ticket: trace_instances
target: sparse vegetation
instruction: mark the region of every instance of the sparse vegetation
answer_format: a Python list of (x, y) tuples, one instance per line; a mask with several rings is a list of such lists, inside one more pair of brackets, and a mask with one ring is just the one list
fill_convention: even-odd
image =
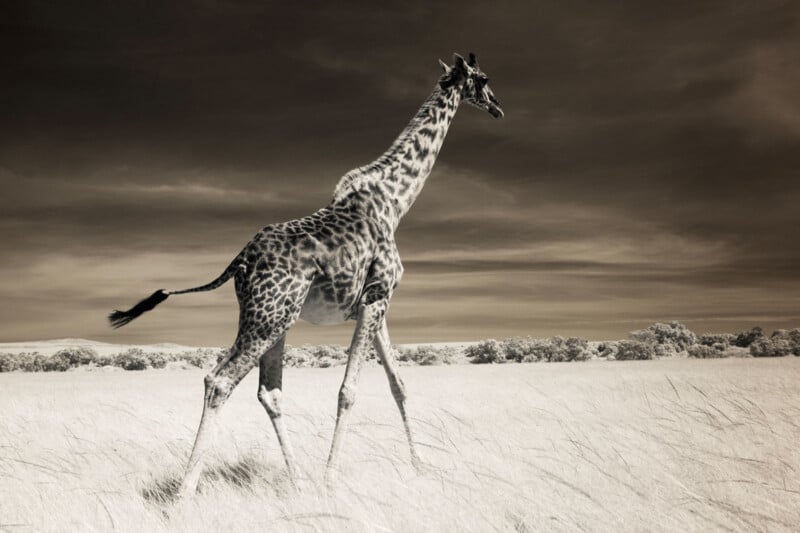
[(137, 348), (132, 348), (118, 355), (115, 360), (115, 366), (121, 367), (125, 370), (145, 370), (149, 365), (149, 359), (141, 349)]
[(603, 358), (614, 359), (618, 350), (619, 341), (606, 341), (598, 343), (597, 348), (597, 356)]
[(697, 343), (697, 336), (683, 324), (677, 321), (673, 321), (667, 324), (663, 323), (656, 323), (644, 329), (631, 332), (629, 337), (635, 341), (650, 345), (652, 347), (653, 355), (664, 356), (672, 356), (682, 352), (686, 352), (689, 347)]
[(488, 339), (468, 347), (465, 351), (466, 356), (470, 359), (473, 364), (505, 363), (507, 359), (505, 349), (502, 343), (494, 339)]
[(764, 337), (763, 329), (757, 326), (748, 331), (738, 333), (732, 343), (736, 346), (740, 347), (747, 348), (755, 341)]
[(702, 335), (698, 339), (698, 344), (706, 346), (710, 346), (721, 351), (728, 348), (735, 343), (737, 336), (734, 334), (713, 334), (707, 333)]
[[(759, 326), (737, 334), (719, 333), (708, 333), (698, 336), (681, 323), (673, 321), (669, 323), (656, 323), (644, 329), (631, 332), (628, 340), (591, 342), (577, 337), (565, 338), (558, 336), (542, 339), (525, 336), (513, 337), (502, 340), (487, 339), (469, 346), (462, 351), (446, 345), (422, 345), (412, 348), (394, 347), (397, 359), (402, 363), (426, 366), (468, 361), (475, 364), (484, 364), (585, 361), (596, 357), (611, 360), (643, 360), (682, 354), (696, 358), (716, 358), (733, 356), (778, 357), (792, 354), (800, 356), (800, 328), (774, 331), (768, 339)], [(222, 359), (229, 351), (222, 349), (200, 348), (177, 353), (157, 352), (145, 352), (139, 348), (132, 348), (118, 355), (99, 354), (90, 348), (74, 347), (46, 356), (36, 352), (14, 354), (0, 352), (0, 372), (48, 372), (65, 371), (80, 367), (95, 368), (113, 366), (128, 370), (175, 368), (209, 368)], [(340, 345), (306, 345), (293, 347), (287, 344), (283, 363), (287, 367), (325, 368), (346, 364), (347, 348)], [(367, 360), (378, 361), (373, 347), (367, 355)]]
[(530, 337), (514, 337), (500, 341), (492, 339), (481, 342), (467, 348), (464, 354), (475, 364), (517, 362), (521, 363), (545, 361), (555, 362), (583, 361), (591, 358), (594, 354), (587, 340), (573, 337), (567, 339), (558, 336), (545, 339), (534, 339)]
[(656, 344), (637, 340), (621, 340), (617, 342), (617, 351), (615, 355), (615, 360), (646, 360), (653, 359), (656, 355)]
[(398, 360), (402, 362), (408, 362), (415, 363), (421, 366), (426, 366), (448, 364), (452, 364), (455, 360), (457, 356), (457, 352), (454, 348), (446, 346), (440, 348), (430, 345), (422, 345), (412, 349), (398, 349)]
[(699, 344), (688, 347), (688, 355), (691, 357), (707, 359), (708, 358), (720, 358), (727, 357), (726, 351), (717, 348), (718, 344), (713, 345)]

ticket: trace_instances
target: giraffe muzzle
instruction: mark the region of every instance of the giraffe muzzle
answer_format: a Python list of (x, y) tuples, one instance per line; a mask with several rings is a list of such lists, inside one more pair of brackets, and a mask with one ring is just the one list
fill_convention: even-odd
[(502, 109), (498, 106), (494, 104), (490, 103), (488, 108), (488, 112), (495, 118), (500, 118), (504, 117), (504, 113)]

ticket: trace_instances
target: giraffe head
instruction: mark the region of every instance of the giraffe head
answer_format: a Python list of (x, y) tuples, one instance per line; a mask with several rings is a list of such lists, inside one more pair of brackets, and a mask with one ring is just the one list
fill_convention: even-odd
[(440, 64), (445, 72), (440, 81), (440, 85), (444, 88), (455, 85), (462, 86), (462, 99), (473, 106), (488, 111), (494, 118), (502, 118), (504, 114), (497, 99), (488, 85), (488, 77), (479, 67), (475, 55), (470, 52), (468, 61), (458, 54), (454, 54), (454, 64), (450, 66), (440, 60)]

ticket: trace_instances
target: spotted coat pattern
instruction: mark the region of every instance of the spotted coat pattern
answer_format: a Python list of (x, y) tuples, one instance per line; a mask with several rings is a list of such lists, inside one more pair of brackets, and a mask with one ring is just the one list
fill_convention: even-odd
[(344, 379), (340, 392), (336, 426), (327, 472), (334, 471), (347, 416), (354, 399), (359, 367), (364, 351), (375, 342), (405, 425), (414, 463), (419, 463), (405, 412), (405, 389), (390, 353), (390, 345), (384, 317), (394, 290), (404, 272), (394, 237), (400, 219), (409, 211), (431, 171), (452, 120), (462, 99), (502, 117), (502, 113), (472, 55), (469, 63), (456, 54), (453, 67), (443, 66), (445, 72), (429, 97), (389, 149), (372, 163), (350, 171), (340, 179), (330, 203), (315, 213), (300, 219), (266, 226), (251, 239), (219, 278), (202, 287), (164, 292), (162, 296), (215, 289), (233, 276), (240, 311), (237, 337), (229, 354), (206, 377), (205, 407), (181, 492), (192, 493), (198, 484), (209, 419), (228, 398), (235, 387), (258, 362), (261, 366), (258, 397), (273, 422), (291, 476), (296, 472), (281, 415), (282, 352), (286, 332), (299, 317), (315, 324), (335, 324), (350, 320), (357, 320)]

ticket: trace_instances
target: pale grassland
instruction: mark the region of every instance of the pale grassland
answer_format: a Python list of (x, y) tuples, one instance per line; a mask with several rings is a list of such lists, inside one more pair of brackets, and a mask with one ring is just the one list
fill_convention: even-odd
[(288, 488), (278, 447), (267, 417), (257, 401), (255, 372), (238, 388), (223, 412), (217, 450), (201, 485), (202, 493), (189, 501), (169, 502), (169, 493), (187, 457), (201, 409), (203, 371), (81, 372), (0, 375), (0, 531), (474, 531), (796, 531), (800, 514), (800, 357), (770, 360), (740, 359), (714, 360), (667, 359), (645, 362), (417, 367), (403, 368), (418, 441), (431, 470), (420, 475), (412, 471), (399, 419), (380, 366), (364, 368), (337, 491), (329, 494), (321, 485), (342, 369), (288, 369), (285, 376), (285, 410), (304, 477), (297, 492)]

